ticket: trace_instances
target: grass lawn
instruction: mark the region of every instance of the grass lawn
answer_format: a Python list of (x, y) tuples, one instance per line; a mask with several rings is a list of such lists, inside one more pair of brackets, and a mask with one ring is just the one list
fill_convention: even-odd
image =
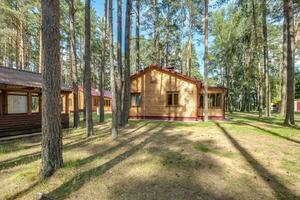
[(95, 125), (95, 136), (86, 139), (84, 127), (64, 131), (64, 167), (56, 172), (53, 176), (46, 181), (39, 181), (40, 155), (40, 136), (9, 141), (0, 143), (0, 199), (36, 199), (42, 193), (55, 199), (163, 199), (283, 199), (300, 199), (300, 114), (296, 115), (298, 127), (285, 127), (280, 123), (284, 120), (277, 116), (270, 118), (257, 119), (255, 113), (235, 113), (230, 116), (230, 121), (190, 122), (191, 123), (176, 122), (146, 121), (138, 120), (130, 121), (129, 125), (121, 131), (118, 140), (112, 141), (110, 137), (110, 124), (108, 114), (106, 123)]

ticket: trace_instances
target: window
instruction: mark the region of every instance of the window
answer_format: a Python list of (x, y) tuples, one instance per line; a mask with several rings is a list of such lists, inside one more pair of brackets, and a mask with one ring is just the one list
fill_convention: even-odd
[(222, 94), (218, 93), (217, 95), (216, 93), (216, 108), (221, 109), (222, 107)]
[(32, 94), (32, 113), (38, 113), (39, 111), (39, 98), (38, 94)]
[(168, 106), (178, 106), (179, 102), (179, 96), (178, 92), (168, 92), (167, 96), (167, 100)]
[(141, 101), (141, 94), (139, 93), (131, 93), (131, 106), (134, 107), (140, 107)]
[[(211, 94), (208, 94), (208, 103), (209, 109), (221, 109), (222, 107), (222, 94), (220, 93), (215, 93)], [(204, 96), (205, 95), (201, 94), (199, 96), (199, 108), (204, 108)]]
[(72, 107), (73, 106), (72, 103), (73, 103), (72, 98), (70, 98), (68, 99), (69, 103), (69, 106)]
[(7, 99), (8, 101), (8, 114), (26, 113), (27, 113), (27, 94), (25, 93), (8, 93)]
[(203, 94), (200, 94), (199, 97), (199, 108), (203, 108), (203, 104), (204, 102), (203, 97), (204, 99)]
[(104, 106), (109, 107), (110, 105), (110, 100), (104, 100)]
[(93, 101), (94, 106), (98, 106), (98, 99), (94, 98)]

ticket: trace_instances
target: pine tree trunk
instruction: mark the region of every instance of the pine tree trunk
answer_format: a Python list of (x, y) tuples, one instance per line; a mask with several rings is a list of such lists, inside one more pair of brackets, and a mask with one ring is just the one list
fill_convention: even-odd
[(91, 34), (90, 7), (90, 0), (85, 0), (85, 44), (84, 65), (84, 100), (85, 104), (86, 120), (86, 132), (88, 137), (92, 136), (93, 134), (93, 126), (92, 111), (92, 107), (91, 86), (91, 53), (90, 44)]
[(255, 63), (257, 66), (257, 94), (257, 106), (260, 118), (262, 115), (262, 93), (261, 76), (261, 69), (259, 52), (258, 43), (257, 26), (256, 9), (256, 1), (254, 0), (252, 0), (252, 13), (253, 21), (254, 37), (255, 49), (256, 53), (254, 54), (255, 58), (254, 59)]
[(267, 17), (267, 9), (266, 0), (263, 0), (263, 29), (264, 47), (264, 59), (265, 77), (265, 98), (266, 106), (265, 115), (268, 117), (272, 116), (271, 115), (271, 105), (270, 98), (271, 100), (270, 88), (269, 71), (269, 67), (268, 48), (268, 42)]
[(205, 46), (204, 65), (204, 121), (208, 121), (208, 0), (205, 0), (205, 26), (204, 28), (205, 40), (204, 42)]
[(122, 41), (122, 0), (118, 0), (118, 23), (118, 32), (117, 51), (117, 61), (118, 65), (117, 78), (117, 92), (116, 94), (117, 98), (117, 102), (118, 126), (122, 126), (121, 118), (121, 114), (122, 108), (121, 110), (122, 104), (122, 72), (123, 68), (122, 55), (122, 47), (121, 49)]
[(287, 58), (287, 95), (286, 112), (285, 121), (284, 123), (288, 125), (293, 125), (295, 124), (294, 115), (294, 60), (293, 56), (294, 50), (294, 44), (295, 40), (294, 35), (294, 29), (293, 8), (293, 1), (291, 0), (284, 0), (284, 8), (285, 16), (287, 24), (286, 29), (287, 27), (287, 54), (286, 52)]
[(130, 35), (131, 31), (131, 18), (132, 4), (132, 0), (127, 0), (126, 10), (126, 14), (125, 33), (125, 65), (124, 84), (124, 96), (123, 109), (122, 122), (123, 126), (127, 124), (129, 115), (130, 102), (130, 53), (131, 39)]
[(40, 29), (39, 40), (39, 70), (38, 68), (39, 73), (42, 73), (43, 69), (42, 60), (42, 54), (43, 56), (42, 51), (43, 47), (42, 46), (42, 29)]
[(71, 65), (70, 70), (72, 78), (73, 94), (73, 108), (74, 110), (73, 115), (74, 127), (78, 127), (79, 119), (79, 114), (78, 95), (78, 81), (77, 64), (76, 45), (75, 25), (75, 17), (74, 0), (69, 0), (69, 21), (70, 41), (70, 59)]
[(42, 39), (43, 47), (43, 63), (44, 69), (43, 73), (42, 96), (42, 148), (41, 157), (42, 159), (41, 176), (44, 179), (50, 176), (59, 168), (63, 166), (62, 147), (61, 115), (61, 78), (60, 55), (60, 31), (59, 33), (60, 26), (59, 21), (60, 15), (59, 0), (42, 0), (42, 27), (43, 41)]
[(107, 0), (104, 0), (104, 14), (103, 18), (102, 39), (102, 44), (101, 61), (101, 65), (99, 79), (100, 85), (99, 83), (100, 95), (100, 109), (99, 122), (104, 122), (104, 78), (106, 59), (106, 41), (107, 23)]
[(152, 0), (154, 16), (153, 20), (154, 18), (154, 61), (157, 62), (155, 63), (159, 65), (162, 63), (160, 63), (159, 46), (159, 26), (158, 9), (158, 0)]
[(117, 102), (116, 87), (115, 72), (114, 59), (113, 40), (113, 4), (112, 0), (109, 0), (109, 26), (110, 50), (110, 70), (111, 82), (112, 102), (112, 138), (115, 139), (117, 138), (118, 134), (118, 123)]
[(191, 57), (192, 49), (191, 45), (192, 29), (192, 4), (190, 1), (189, 12), (189, 25), (188, 40), (187, 57), (187, 64), (186, 68), (187, 70), (187, 74), (185, 75), (191, 76)]
[(136, 0), (136, 70), (138, 73), (141, 69), (140, 68), (140, 0)]
[(280, 113), (283, 117), (284, 116), (286, 115), (286, 111), (287, 91), (287, 54), (286, 56), (287, 50), (287, 24), (286, 17), (284, 17), (283, 26), (283, 56), (282, 71), (281, 76), (282, 74), (281, 89), (281, 100)]

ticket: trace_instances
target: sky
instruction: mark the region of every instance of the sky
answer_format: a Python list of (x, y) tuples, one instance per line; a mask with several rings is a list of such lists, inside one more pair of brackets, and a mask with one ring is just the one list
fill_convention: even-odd
[[(199, 34), (194, 34), (193, 39), (193, 44), (195, 45), (197, 54), (198, 55), (198, 59), (200, 66), (200, 71), (203, 75), (203, 64), (204, 50), (204, 46), (202, 41), (204, 40), (203, 36)], [(91, 3), (92, 6), (96, 11), (97, 16), (102, 17), (104, 12), (104, 0), (92, 0)], [(117, 38), (117, 1), (115, 0), (113, 0), (113, 19), (114, 37), (115, 42)], [(125, 23), (126, 2), (126, 0), (123, 0), (122, 12), (123, 14), (123, 37), (124, 37)], [(135, 32), (135, 27), (133, 24), (132, 29), (132, 34), (136, 33)], [(133, 22), (135, 21), (134, 14), (133, 16)], [(212, 40), (210, 37), (209, 41), (210, 44)], [(141, 32), (141, 36), (142, 35), (146, 33)], [(123, 50), (124, 48), (124, 43), (123, 45)], [(124, 42), (124, 38), (123, 39), (123, 44)], [(133, 5), (134, 7), (134, 3), (133, 1)], [(141, 21), (143, 20), (142, 18)]]

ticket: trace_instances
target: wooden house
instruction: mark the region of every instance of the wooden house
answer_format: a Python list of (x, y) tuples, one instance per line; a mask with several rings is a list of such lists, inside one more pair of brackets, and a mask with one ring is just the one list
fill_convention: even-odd
[[(41, 74), (13, 69), (12, 68), (0, 67), (0, 137), (14, 135), (30, 133), (35, 132), (39, 132), (41, 129), (41, 113), (42, 91), (42, 78)], [(71, 89), (65, 85), (61, 85), (61, 97), (65, 105), (62, 105), (62, 112), (61, 116), (62, 122), (62, 128), (69, 128), (69, 107), (68, 102), (63, 99), (68, 99)]]
[[(95, 112), (100, 109), (100, 94), (101, 94), (99, 90), (94, 88), (91, 88), (92, 100), (92, 108), (93, 112)], [(111, 99), (112, 97), (111, 92), (107, 91), (104, 91), (104, 111), (106, 112), (110, 112), (111, 110)], [(78, 90), (79, 90), (78, 95), (78, 99), (79, 111), (81, 111), (81, 113), (84, 109), (84, 99), (83, 88), (80, 86)], [(74, 110), (74, 101), (73, 94), (69, 96), (69, 109), (72, 113)]]
[[(204, 103), (203, 92), (204, 88), (200, 81), (176, 72), (171, 68), (162, 68), (156, 65), (152, 65), (131, 76), (131, 84), (130, 89), (131, 93), (129, 117), (132, 119), (157, 119), (170, 120), (193, 121), (201, 120), (203, 117), (203, 111)], [(221, 87), (208, 87), (209, 99), (209, 119), (225, 119), (225, 105), (224, 100), (225, 92), (225, 88)]]
[(294, 104), (294, 108), (295, 112), (300, 112), (300, 99), (295, 99)]

